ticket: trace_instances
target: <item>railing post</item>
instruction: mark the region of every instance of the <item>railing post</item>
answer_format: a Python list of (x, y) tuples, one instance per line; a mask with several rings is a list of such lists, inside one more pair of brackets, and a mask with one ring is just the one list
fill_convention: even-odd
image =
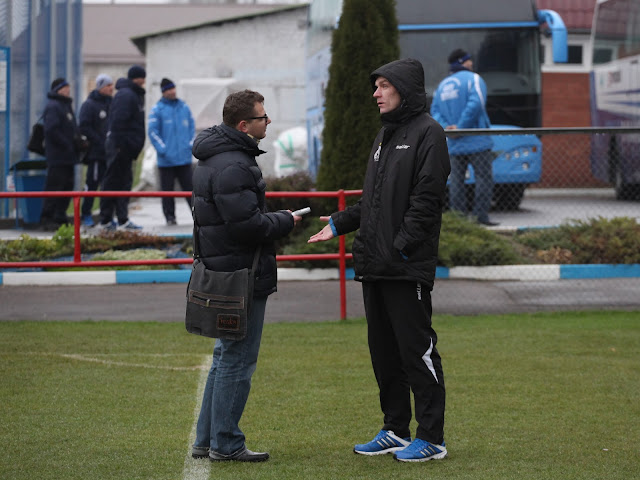
[(73, 198), (74, 220), (74, 262), (81, 263), (81, 250), (80, 221), (80, 196), (74, 195)]
[[(346, 253), (345, 243), (345, 239), (344, 235), (339, 235), (339, 271), (340, 293), (340, 302), (341, 320), (346, 320), (346, 261), (345, 257)], [(340, 189), (338, 192), (338, 208), (340, 212), (346, 208), (346, 202), (344, 189)]]

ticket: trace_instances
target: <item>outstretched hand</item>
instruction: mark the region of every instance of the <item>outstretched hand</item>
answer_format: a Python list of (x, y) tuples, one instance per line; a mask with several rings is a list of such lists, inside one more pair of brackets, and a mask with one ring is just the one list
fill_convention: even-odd
[[(321, 231), (315, 234), (309, 238), (308, 243), (315, 243), (332, 239), (334, 236), (330, 225), (328, 223)], [(330, 218), (329, 216), (320, 216), (320, 220), (328, 222)]]

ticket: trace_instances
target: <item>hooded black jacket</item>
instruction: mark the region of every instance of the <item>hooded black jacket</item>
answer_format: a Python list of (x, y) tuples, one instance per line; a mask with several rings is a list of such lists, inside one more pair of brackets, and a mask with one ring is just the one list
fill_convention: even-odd
[(72, 107), (72, 98), (53, 92), (47, 93), (48, 100), (43, 113), (43, 118), (45, 139), (46, 159), (49, 166), (53, 166), (72, 165), (78, 162), (78, 158), (75, 146), (74, 139), (78, 131), (75, 118)]
[(145, 89), (136, 84), (131, 79), (121, 78), (116, 83), (117, 92), (111, 103), (108, 121), (109, 130), (108, 134), (115, 147), (120, 150), (121, 154), (128, 156), (132, 159), (136, 159), (144, 146), (145, 138), (145, 116), (144, 105)]
[(262, 244), (261, 254), (255, 275), (254, 296), (266, 296), (276, 291), (277, 275), (274, 241), (288, 234), (294, 227), (293, 215), (285, 211), (267, 213), (265, 203), (266, 184), (255, 157), (265, 152), (259, 149), (256, 141), (244, 133), (223, 124), (203, 131), (195, 138), (192, 153), (199, 161), (194, 171), (193, 182), (194, 247), (199, 247), (199, 255), (207, 268), (218, 271), (232, 271), (251, 267), (256, 248)]
[(100, 94), (98, 90), (93, 90), (88, 96), (86, 101), (82, 104), (79, 115), (79, 126), (80, 132), (86, 136), (90, 144), (90, 148), (87, 154), (87, 159), (93, 161), (104, 161), (105, 157), (105, 153), (104, 144), (108, 127), (108, 116), (110, 107), (112, 100), (111, 96)]
[[(371, 82), (375, 91), (375, 80), (382, 75), (398, 90), (402, 99), (401, 105), (393, 111), (381, 115), (383, 125), (374, 142), (370, 153), (361, 199), (357, 204), (330, 216), (339, 235), (359, 229), (353, 244), (353, 251), (356, 279), (361, 281), (390, 280), (407, 280), (419, 282), (432, 288), (435, 276), (439, 238), (446, 183), (451, 168), (443, 128), (428, 114), (422, 64), (416, 60), (403, 58), (385, 65), (371, 73)], [(380, 146), (379, 159), (374, 158)]]

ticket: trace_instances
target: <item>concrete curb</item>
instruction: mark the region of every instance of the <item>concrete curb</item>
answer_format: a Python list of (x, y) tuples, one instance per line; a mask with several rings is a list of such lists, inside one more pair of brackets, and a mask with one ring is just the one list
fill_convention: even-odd
[[(640, 278), (640, 264), (624, 264), (610, 265), (518, 265), (473, 267), (465, 266), (449, 268), (437, 267), (436, 278), (445, 279), (458, 279), (488, 281), (551, 281), (568, 279), (636, 278)], [(178, 270), (141, 270), (61, 272), (0, 272), (0, 285), (16, 286), (29, 285), (103, 285), (149, 283), (188, 283), (190, 275), (190, 269)], [(339, 270), (332, 269), (278, 268), (278, 277), (280, 281), (306, 281), (335, 280), (339, 279)], [(347, 269), (347, 279), (353, 279), (354, 275), (353, 269)]]

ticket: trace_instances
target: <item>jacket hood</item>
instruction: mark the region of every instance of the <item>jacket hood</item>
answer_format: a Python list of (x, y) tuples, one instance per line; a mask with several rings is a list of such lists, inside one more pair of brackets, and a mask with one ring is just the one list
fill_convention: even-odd
[(122, 77), (118, 79), (115, 86), (116, 90), (120, 90), (124, 88), (128, 88), (132, 90), (137, 93), (141, 93), (143, 94), (146, 92), (145, 89), (136, 84), (130, 79)]
[(107, 104), (108, 102), (109, 104), (113, 97), (100, 94), (98, 90), (97, 89), (92, 91), (91, 91), (88, 97), (90, 99), (98, 102)]
[(47, 97), (52, 100), (56, 100), (65, 103), (71, 104), (72, 102), (72, 98), (70, 97), (64, 96), (54, 92), (47, 92)]
[(258, 148), (258, 143), (246, 134), (224, 124), (205, 129), (198, 134), (193, 144), (192, 152), (195, 158), (199, 160), (205, 160), (213, 156), (224, 152), (233, 151), (243, 151), (249, 155), (254, 157), (267, 152)]
[(427, 112), (427, 102), (426, 93), (424, 85), (424, 72), (422, 64), (416, 59), (409, 58), (394, 61), (380, 67), (373, 72), (370, 77), (372, 87), (375, 91), (375, 82), (377, 78), (381, 76), (386, 78), (398, 91), (401, 95), (402, 101), (401, 105), (395, 110), (381, 115), (384, 124), (399, 124), (403, 123), (410, 118), (418, 114)]

